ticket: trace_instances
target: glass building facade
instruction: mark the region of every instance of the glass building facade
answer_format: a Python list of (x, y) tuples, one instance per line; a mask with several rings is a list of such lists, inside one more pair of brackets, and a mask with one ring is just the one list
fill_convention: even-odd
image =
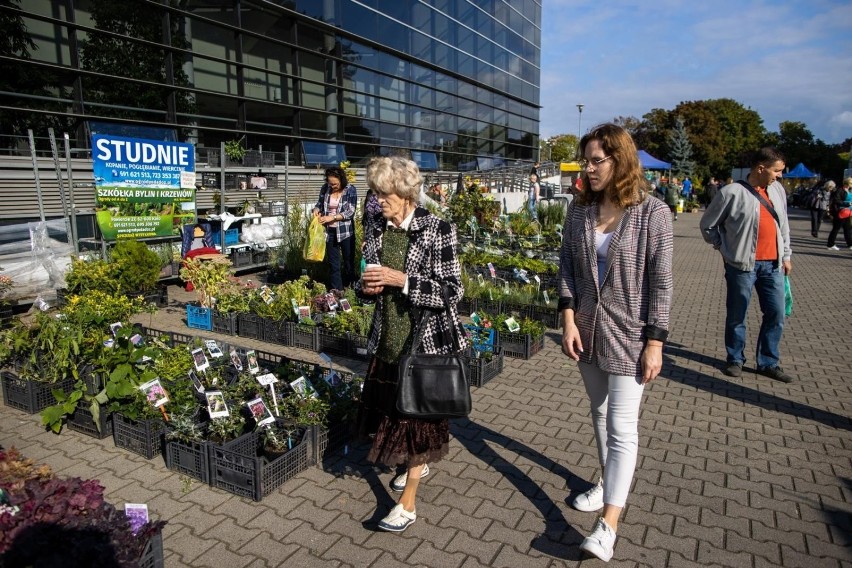
[(19, 10), (3, 7), (6, 16), (16, 16), (34, 44), (25, 54), (3, 53), (4, 65), (18, 65), (39, 83), (0, 93), (0, 104), (5, 112), (33, 113), (34, 120), (50, 119), (78, 136), (78, 145), (85, 145), (86, 125), (92, 120), (175, 128), (180, 139), (216, 149), (222, 141), (243, 138), (245, 146), (280, 152), (303, 141), (340, 144), (355, 165), (374, 153), (408, 151), (434, 157), (440, 169), (456, 169), (480, 158), (533, 159), (538, 149), (541, 0), (124, 0), (24, 0)]

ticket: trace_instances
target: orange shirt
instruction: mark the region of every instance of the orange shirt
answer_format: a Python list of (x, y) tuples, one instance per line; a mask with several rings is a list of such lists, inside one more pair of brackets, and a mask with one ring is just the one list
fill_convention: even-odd
[[(777, 260), (779, 257), (777, 249), (777, 223), (772, 215), (763, 204), (759, 204), (760, 216), (759, 221), (755, 260), (759, 261), (764, 260)], [(765, 187), (754, 187), (758, 194), (772, 205)]]

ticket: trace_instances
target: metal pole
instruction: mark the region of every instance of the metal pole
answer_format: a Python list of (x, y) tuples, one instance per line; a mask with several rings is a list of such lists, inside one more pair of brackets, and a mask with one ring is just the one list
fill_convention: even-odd
[[(226, 158), (225, 151), (225, 144), (223, 140), (220, 144), (220, 169), (221, 173), (220, 182), (220, 217), (226, 211), (225, 206), (225, 172), (226, 166), (225, 162)], [(224, 223), (221, 223), (220, 238), (221, 253), (225, 255), (225, 238)]]
[(579, 104), (575, 105), (577, 106), (579, 112), (578, 119), (578, 144), (581, 137), (582, 130), (581, 129), (581, 123), (583, 107), (586, 106), (583, 104)]
[(289, 146), (285, 146), (285, 161), (284, 184), (284, 189), (285, 207), (284, 211), (285, 217), (289, 215), (288, 183), (289, 181)]
[(69, 240), (73, 240), (73, 236), (70, 221), (68, 215), (68, 209), (66, 195), (63, 183), (55, 135), (53, 128), (51, 126), (48, 130), (52, 156), (56, 173), (59, 192), (63, 211), (63, 215), (66, 227), (67, 236)]
[(75, 202), (73, 178), (73, 173), (71, 164), (70, 147), (70, 139), (68, 133), (63, 133), (66, 163), (67, 177), (67, 181), (69, 189), (69, 199), (71, 222), (71, 227), (73, 243), (75, 254), (79, 252), (79, 245), (77, 232)]
[(38, 203), (41, 221), (42, 222), (46, 221), (45, 217), (43, 200), (40, 183), (40, 179), (34, 139), (34, 135), (32, 129), (28, 129), (29, 144), (31, 155), (36, 186)]

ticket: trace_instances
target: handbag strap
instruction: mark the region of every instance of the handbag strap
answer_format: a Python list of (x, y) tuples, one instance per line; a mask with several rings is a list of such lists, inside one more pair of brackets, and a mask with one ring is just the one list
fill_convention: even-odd
[[(423, 309), (421, 312), (414, 338), (411, 344), (410, 353), (416, 353), (422, 341), (428, 323), (431, 318), (438, 313), (436, 310), (428, 309)], [(441, 284), (444, 301), (444, 312), (446, 313), (454, 342), (453, 351), (455, 351), (456, 346), (460, 346), (457, 330), (452, 319), (449, 307), (449, 292), (446, 284)]]
[[(773, 217), (780, 228), (781, 224), (777, 213), (771, 203), (769, 202), (756, 191), (753, 186), (745, 180), (740, 180), (736, 182), (742, 185), (747, 188), (770, 213)], [(768, 187), (767, 190), (768, 193)]]

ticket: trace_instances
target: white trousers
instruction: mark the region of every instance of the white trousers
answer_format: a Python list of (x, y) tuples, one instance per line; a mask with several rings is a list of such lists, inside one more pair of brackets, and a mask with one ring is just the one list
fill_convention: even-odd
[(578, 364), (589, 400), (600, 463), (603, 469), (604, 503), (623, 508), (626, 502), (636, 465), (638, 453), (638, 420), (641, 400), (644, 387), (639, 377), (612, 375), (600, 370), (597, 366), (580, 362)]

